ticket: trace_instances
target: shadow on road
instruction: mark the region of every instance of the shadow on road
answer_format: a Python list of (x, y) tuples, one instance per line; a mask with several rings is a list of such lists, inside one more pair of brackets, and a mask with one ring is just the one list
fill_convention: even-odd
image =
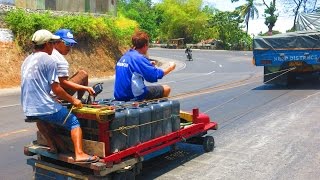
[(296, 80), (287, 85), (266, 84), (260, 86), (253, 89), (254, 90), (315, 90), (320, 89), (320, 82), (319, 75), (310, 75), (308, 76), (300, 77), (296, 78)]
[(205, 153), (203, 149), (203, 146), (183, 143), (178, 143), (177, 150), (172, 152), (167, 153), (157, 157), (149, 160), (143, 163), (143, 168), (141, 172), (136, 178), (137, 180), (154, 179), (180, 166), (184, 166), (185, 163)]

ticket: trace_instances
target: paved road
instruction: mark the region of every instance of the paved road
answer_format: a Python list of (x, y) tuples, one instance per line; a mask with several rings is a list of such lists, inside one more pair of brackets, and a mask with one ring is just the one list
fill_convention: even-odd
[[(319, 128), (318, 117), (320, 98), (318, 80), (311, 79), (304, 83), (300, 83), (288, 89), (281, 87), (262, 84), (262, 68), (251, 65), (252, 52), (211, 51), (199, 50), (193, 50), (194, 61), (185, 61), (184, 50), (150, 49), (150, 55), (154, 57), (161, 57), (164, 61), (174, 59), (180, 62), (177, 70), (162, 79), (159, 83), (171, 85), (172, 89), (172, 96), (180, 95), (181, 108), (186, 111), (194, 107), (199, 107), (201, 111), (209, 114), (212, 120), (219, 123), (219, 131), (208, 132), (215, 137), (216, 143), (215, 151), (208, 153), (204, 153), (201, 146), (181, 144), (178, 151), (160, 157), (144, 164), (142, 175), (137, 179), (319, 179), (320, 172), (319, 167), (320, 158), (319, 149)], [(22, 152), (23, 145), (33, 140), (36, 129), (33, 124), (24, 123), (18, 96), (8, 94), (0, 97), (0, 127), (0, 149), (1, 155), (0, 170), (1, 178), (8, 179), (32, 179), (31, 168), (25, 164), (25, 157)], [(112, 97), (113, 80), (107, 80), (103, 82), (105, 90), (99, 97)]]

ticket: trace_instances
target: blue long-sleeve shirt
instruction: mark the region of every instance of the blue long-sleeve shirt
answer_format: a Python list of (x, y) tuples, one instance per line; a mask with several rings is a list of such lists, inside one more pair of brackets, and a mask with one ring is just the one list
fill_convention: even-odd
[(127, 101), (132, 99), (141, 100), (145, 97), (147, 93), (147, 89), (144, 83), (144, 80), (151, 82), (156, 82), (164, 76), (163, 70), (157, 68), (152, 65), (150, 61), (136, 50), (131, 49), (125, 53), (117, 63), (115, 69), (116, 72), (115, 75), (114, 96), (116, 100)]

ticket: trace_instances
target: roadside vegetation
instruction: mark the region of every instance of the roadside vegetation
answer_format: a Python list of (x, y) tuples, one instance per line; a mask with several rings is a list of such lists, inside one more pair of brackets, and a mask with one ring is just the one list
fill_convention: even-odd
[(0, 44), (0, 78), (0, 88), (6, 88), (20, 85), (20, 68), (24, 58), (31, 52), (33, 46), (31, 40), (32, 34), (39, 29), (47, 29), (54, 32), (60, 28), (67, 28), (73, 31), (78, 44), (72, 48), (72, 52), (66, 56), (70, 64), (70, 75), (81, 69), (83, 69), (88, 72), (90, 78), (105, 78), (114, 74), (114, 67), (115, 63), (127, 49), (130, 42), (130, 38), (134, 31), (138, 26), (137, 22), (124, 17), (125, 16), (111, 17), (103, 15), (99, 16), (95, 16), (86, 14), (58, 14), (54, 12), (47, 11), (42, 13), (38, 12), (29, 12), (19, 9), (9, 11), (4, 18), (7, 28), (11, 29), (15, 37), (13, 43)]
[[(72, 53), (66, 57), (69, 61), (71, 73), (79, 69), (83, 69), (89, 72), (90, 77), (105, 77), (114, 74), (114, 64), (130, 46), (130, 37), (135, 30), (140, 29), (146, 31), (150, 36), (152, 42), (164, 44), (168, 43), (171, 39), (184, 38), (184, 43), (188, 44), (207, 43), (215, 42), (216, 49), (233, 50), (252, 50), (252, 35), (248, 35), (248, 28), (250, 25), (250, 20), (258, 17), (259, 13), (256, 6), (265, 6), (264, 12), (265, 24), (268, 28), (268, 32), (262, 32), (258, 35), (268, 35), (281, 33), (273, 30), (275, 24), (279, 15), (277, 7), (279, 1), (284, 3), (288, 12), (294, 12), (295, 18), (300, 11), (311, 12), (315, 11), (319, 12), (319, 8), (316, 5), (317, 0), (246, 0), (244, 4), (238, 7), (233, 11), (221, 11), (211, 6), (205, 5), (204, 0), (161, 0), (156, 3), (150, 0), (117, 0), (117, 16), (81, 14), (64, 12), (38, 11), (33, 12), (19, 9), (7, 12), (4, 17), (1, 14), (1, 20), (4, 20), (6, 25), (14, 34), (15, 39), (13, 44), (9, 44), (1, 45), (0, 52), (0, 88), (20, 85), (20, 68), (22, 61), (25, 57), (32, 49), (31, 37), (34, 32), (39, 29), (47, 29), (53, 32), (60, 28), (68, 28), (73, 30), (75, 37), (78, 41), (78, 45), (74, 47)], [(240, 0), (228, 0), (226, 1), (236, 2)], [(294, 21), (293, 26), (290, 31), (294, 31)]]
[(133, 0), (129, 1), (125, 0), (118, 0), (118, 13), (123, 15), (128, 18), (136, 20), (140, 28), (148, 32), (151, 36), (153, 42), (167, 43), (170, 39), (181, 38), (185, 38), (185, 43), (197, 43), (209, 39), (217, 40), (221, 42), (219, 49), (240, 50), (251, 50), (252, 38), (243, 30), (243, 26), (242, 24), (244, 20), (239, 10), (232, 12), (223, 12), (209, 6), (204, 6), (203, 0), (184, 0), (180, 1), (174, 0), (164, 0), (154, 4), (149, 0)]
[(30, 50), (31, 44), (31, 37), (34, 32), (39, 29), (46, 29), (53, 32), (61, 28), (65, 28), (72, 29), (78, 41), (93, 41), (99, 39), (106, 39), (114, 45), (119, 46), (125, 46), (129, 44), (130, 36), (139, 25), (134, 21), (126, 18), (122, 16), (116, 18), (112, 18), (108, 16), (100, 16), (96, 17), (91, 15), (86, 15), (82, 14), (76, 15), (58, 15), (48, 11), (44, 13), (29, 13), (23, 10), (17, 9), (19, 10), (9, 11), (5, 17), (5, 21), (7, 25), (12, 31), (15, 35), (15, 39), (21, 48), (26, 51)]

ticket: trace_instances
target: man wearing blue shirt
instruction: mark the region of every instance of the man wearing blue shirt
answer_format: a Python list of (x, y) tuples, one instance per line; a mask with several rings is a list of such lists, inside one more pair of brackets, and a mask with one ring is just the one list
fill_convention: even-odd
[(168, 85), (163, 85), (147, 86), (144, 84), (144, 80), (151, 82), (156, 82), (163, 77), (175, 69), (176, 64), (171, 61), (169, 67), (163, 70), (155, 67), (145, 56), (147, 54), (149, 42), (149, 37), (146, 32), (138, 31), (132, 37), (132, 42), (133, 48), (124, 54), (117, 63), (115, 69), (115, 77), (114, 96), (116, 100), (124, 101), (135, 100), (142, 100), (155, 99), (164, 97), (168, 97), (171, 89)]

